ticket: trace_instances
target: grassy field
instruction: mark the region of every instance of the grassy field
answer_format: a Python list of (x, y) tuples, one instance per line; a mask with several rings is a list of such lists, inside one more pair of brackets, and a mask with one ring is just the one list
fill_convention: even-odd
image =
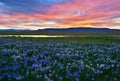
[(111, 35), (109, 36), (114, 35), (120, 35), (120, 32), (100, 32), (102, 33), (94, 32), (38, 32), (34, 31), (36, 32), (0, 32), (0, 35), (96, 35), (100, 36), (98, 35), (104, 36), (105, 35), (106, 36)]
[(0, 38), (0, 81), (120, 81), (120, 37), (79, 37), (59, 38), (32, 38), (10, 37), (6, 37), (4, 38)]

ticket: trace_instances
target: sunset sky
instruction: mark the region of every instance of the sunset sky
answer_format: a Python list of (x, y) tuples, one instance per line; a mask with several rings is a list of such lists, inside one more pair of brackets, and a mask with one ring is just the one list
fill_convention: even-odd
[(84, 27), (101, 28), (105, 28), (120, 29), (120, 0), (0, 0), (0, 29), (32, 29), (32, 30), (48, 28), (61, 28), (78, 27)]

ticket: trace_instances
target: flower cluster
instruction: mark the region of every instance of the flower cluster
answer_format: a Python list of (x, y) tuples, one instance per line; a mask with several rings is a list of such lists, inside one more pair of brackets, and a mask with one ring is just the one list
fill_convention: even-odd
[(39, 41), (23, 40), (11, 39), (13, 38), (4, 39), (0, 38), (0, 80), (5, 80), (12, 81), (16, 80), (27, 81), (119, 81), (120, 79), (120, 44), (114, 43), (93, 43), (70, 41), (45, 41), (41, 40)]

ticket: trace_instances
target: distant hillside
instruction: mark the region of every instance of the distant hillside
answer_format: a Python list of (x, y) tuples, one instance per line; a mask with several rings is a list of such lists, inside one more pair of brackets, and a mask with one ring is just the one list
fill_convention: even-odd
[(55, 28), (57, 29), (51, 28), (47, 29), (40, 29), (36, 31), (43, 32), (79, 32), (84, 33), (85, 32), (94, 33), (92, 32), (99, 33), (103, 33), (101, 32), (106, 33), (108, 32), (108, 33), (112, 32), (116, 32), (120, 33), (120, 30), (115, 29), (101, 28), (65, 28), (67, 29), (63, 28), (61, 29)]
[(35, 30), (22, 30), (10, 29), (1, 29), (0, 32), (31, 32)]
[(78, 35), (81, 34), (79, 35), (84, 34), (88, 34), (86, 35), (93, 34), (104, 34), (102, 35), (109, 34), (120, 35), (120, 30), (115, 29), (101, 28), (61, 28), (63, 29), (55, 28), (49, 28), (47, 29), (32, 30), (20, 30), (10, 29), (4, 30), (0, 30), (0, 35), (14, 35), (12, 34), (17, 35)]

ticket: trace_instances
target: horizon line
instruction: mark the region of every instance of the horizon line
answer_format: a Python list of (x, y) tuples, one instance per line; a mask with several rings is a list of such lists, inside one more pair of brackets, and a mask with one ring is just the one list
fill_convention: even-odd
[[(36, 29), (35, 30), (39, 30), (52, 29), (71, 29), (80, 28), (78, 29), (82, 28), (87, 29), (87, 28), (96, 29), (107, 29), (120, 30), (120, 29), (114, 28), (106, 28), (108, 27), (103, 28), (97, 27), (99, 28), (89, 27), (73, 27), (63, 28), (65, 27), (61, 28), (55, 28), (49, 27), (51, 28), (44, 28)], [(23, 29), (11, 28), (5, 28), (1, 29), (0, 27), (0, 30), (34, 30), (34, 29)]]

